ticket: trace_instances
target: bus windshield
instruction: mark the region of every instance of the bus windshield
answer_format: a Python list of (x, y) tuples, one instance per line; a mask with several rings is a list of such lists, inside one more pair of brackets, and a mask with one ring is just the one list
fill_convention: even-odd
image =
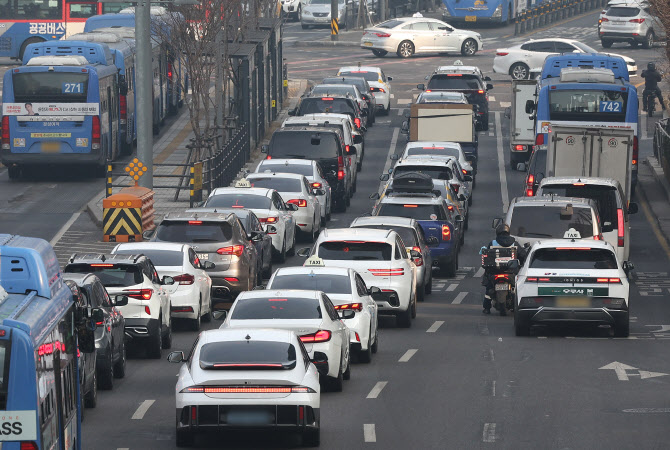
[(597, 89), (556, 89), (549, 92), (550, 120), (598, 121), (607, 122), (625, 122), (628, 97), (628, 91)]
[(13, 85), (15, 102), (19, 103), (33, 101), (47, 102), (74, 103), (86, 102), (87, 98), (88, 74), (80, 74), (68, 72), (24, 72), (13, 74)]

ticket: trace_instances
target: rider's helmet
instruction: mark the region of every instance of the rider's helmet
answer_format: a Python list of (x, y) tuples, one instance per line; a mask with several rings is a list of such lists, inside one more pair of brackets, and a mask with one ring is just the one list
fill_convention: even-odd
[(647, 66), (647, 69), (650, 70), (655, 70), (656, 68), (655, 63), (653, 62), (649, 62)]
[(509, 233), (509, 226), (506, 224), (504, 223), (500, 223), (496, 228), (496, 235), (510, 234)]

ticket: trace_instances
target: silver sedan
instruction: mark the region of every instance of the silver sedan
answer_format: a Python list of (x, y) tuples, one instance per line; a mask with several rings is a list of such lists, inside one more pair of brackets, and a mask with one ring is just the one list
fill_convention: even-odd
[(457, 29), (444, 22), (429, 18), (416, 18), (400, 18), (392, 19), (365, 30), (361, 40), (361, 47), (372, 51), (375, 56), (382, 57), (391, 52), (396, 53), (399, 57), (408, 58), (415, 54), (436, 53), (459, 52), (465, 56), (472, 56), (484, 47), (480, 34), (472, 31)]

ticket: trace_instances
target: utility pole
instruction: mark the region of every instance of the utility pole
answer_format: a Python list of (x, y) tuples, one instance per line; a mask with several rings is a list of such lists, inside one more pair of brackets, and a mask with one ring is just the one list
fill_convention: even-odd
[(147, 168), (146, 174), (139, 179), (139, 185), (149, 189), (153, 189), (153, 122), (152, 99), (152, 65), (150, 0), (144, 0), (137, 3), (135, 10), (135, 35), (137, 54), (136, 88), (135, 92), (137, 104), (137, 157)]
[(331, 41), (337, 41), (338, 39), (339, 28), (338, 19), (338, 0), (331, 0)]

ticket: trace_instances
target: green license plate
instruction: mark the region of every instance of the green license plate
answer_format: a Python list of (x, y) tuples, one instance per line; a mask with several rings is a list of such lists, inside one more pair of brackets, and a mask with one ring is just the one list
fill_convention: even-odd
[(538, 287), (538, 295), (570, 296), (581, 296), (585, 297), (602, 296), (609, 296), (609, 288), (605, 287), (598, 287), (594, 288), (584, 287)]

